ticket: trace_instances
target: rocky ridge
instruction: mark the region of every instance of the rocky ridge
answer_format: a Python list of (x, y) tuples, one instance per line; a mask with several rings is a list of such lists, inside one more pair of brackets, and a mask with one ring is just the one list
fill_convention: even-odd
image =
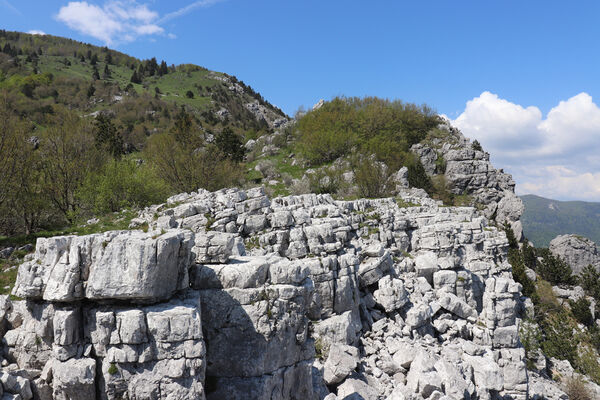
[[(34, 257), (21, 266), (14, 294), (27, 300), (3, 300), (4, 388), (7, 393), (19, 393), (22, 398), (76, 398), (71, 393), (84, 393), (91, 398), (169, 399), (208, 398), (292, 398), (344, 398), (357, 394), (366, 399), (435, 398), (527, 398), (528, 378), (518, 332), (523, 303), (506, 258), (507, 237), (471, 207), (445, 207), (431, 199), (406, 195), (393, 199), (334, 201), (329, 195), (307, 195), (268, 199), (261, 188), (245, 191), (236, 189), (175, 195), (166, 204), (149, 208), (133, 223), (145, 230), (39, 239)], [(19, 390), (8, 381), (20, 381)]]

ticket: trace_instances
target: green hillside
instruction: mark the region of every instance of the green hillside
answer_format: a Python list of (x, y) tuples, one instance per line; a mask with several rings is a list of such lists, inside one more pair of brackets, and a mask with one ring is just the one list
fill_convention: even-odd
[(523, 224), (524, 235), (538, 247), (547, 247), (552, 239), (558, 235), (565, 234), (578, 234), (589, 238), (595, 242), (600, 244), (600, 203), (577, 201), (558, 201), (533, 195), (520, 196), (525, 206), (525, 210), (521, 219)]

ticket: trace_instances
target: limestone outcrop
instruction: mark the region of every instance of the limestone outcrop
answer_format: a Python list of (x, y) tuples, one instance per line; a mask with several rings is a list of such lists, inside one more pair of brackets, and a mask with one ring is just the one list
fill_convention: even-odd
[(337, 202), (327, 195), (303, 195), (269, 199), (261, 188), (246, 190), (201, 191), (174, 196), (165, 204), (146, 208), (132, 224), (134, 230), (40, 239), (30, 260), (21, 265), (14, 293), (25, 300), (2, 299), (3, 373), (3, 391), (26, 398), (147, 399), (331, 399), (361, 396), (365, 399), (430, 398), (526, 398), (529, 386), (524, 351), (519, 341), (521, 286), (512, 279), (505, 235), (473, 207), (445, 207), (425, 196)]
[(479, 150), (473, 149), (461, 132), (446, 122), (437, 128), (446, 132), (445, 139), (435, 139), (429, 144), (420, 143), (412, 146), (411, 151), (418, 155), (428, 175), (442, 175), (451, 192), (457, 195), (470, 195), (474, 202), (484, 206), (484, 214), (488, 219), (496, 221), (501, 224), (508, 223), (514, 231), (517, 240), (521, 240), (523, 231), (520, 217), (525, 209), (521, 199), (514, 194), (515, 183), (510, 175), (499, 169), (494, 168), (490, 161), (489, 153)]
[(600, 271), (600, 255), (595, 243), (589, 239), (579, 235), (570, 234), (568, 235), (559, 235), (550, 242), (549, 249), (552, 254), (560, 257), (566, 261), (571, 267), (574, 274), (579, 274), (586, 266), (591, 265)]

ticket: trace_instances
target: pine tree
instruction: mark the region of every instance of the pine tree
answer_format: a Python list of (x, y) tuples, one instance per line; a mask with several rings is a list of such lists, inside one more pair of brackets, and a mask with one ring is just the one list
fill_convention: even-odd
[(163, 60), (160, 65), (159, 70), (159, 75), (162, 76), (168, 74), (168, 68), (166, 62)]
[(89, 98), (93, 96), (95, 92), (95, 88), (93, 84), (94, 83), (91, 83), (87, 90), (87, 97)]
[(97, 65), (94, 65), (93, 70), (93, 72), (92, 76), (94, 80), (99, 80), (100, 78), (99, 72), (96, 66)]
[(94, 53), (92, 57), (91, 58), (90, 63), (95, 66), (97, 64), (98, 60), (98, 56)]
[(134, 70), (134, 71), (130, 79), (131, 82), (133, 83), (140, 84), (141, 82), (141, 80), (138, 75), (137, 71)]
[(106, 79), (111, 77), (111, 73), (109, 67), (108, 69), (108, 64), (105, 64), (105, 66), (103, 74), (103, 78)]

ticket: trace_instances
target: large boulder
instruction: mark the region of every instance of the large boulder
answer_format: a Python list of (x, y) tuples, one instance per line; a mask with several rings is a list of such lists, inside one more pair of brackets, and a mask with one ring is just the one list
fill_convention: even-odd
[(66, 302), (83, 299), (100, 300), (116, 299), (133, 301), (152, 302), (169, 299), (175, 292), (189, 286), (188, 272), (194, 235), (190, 231), (172, 230), (166, 232), (116, 231), (84, 236), (67, 236), (38, 239), (34, 259), (21, 265), (13, 294), (23, 298), (59, 302)]
[(571, 267), (574, 274), (578, 274), (587, 266), (591, 264), (598, 270), (600, 269), (600, 256), (596, 244), (589, 239), (579, 235), (568, 234), (570, 235), (561, 235), (556, 237), (550, 242), (549, 249), (554, 256), (558, 256), (565, 260)]

